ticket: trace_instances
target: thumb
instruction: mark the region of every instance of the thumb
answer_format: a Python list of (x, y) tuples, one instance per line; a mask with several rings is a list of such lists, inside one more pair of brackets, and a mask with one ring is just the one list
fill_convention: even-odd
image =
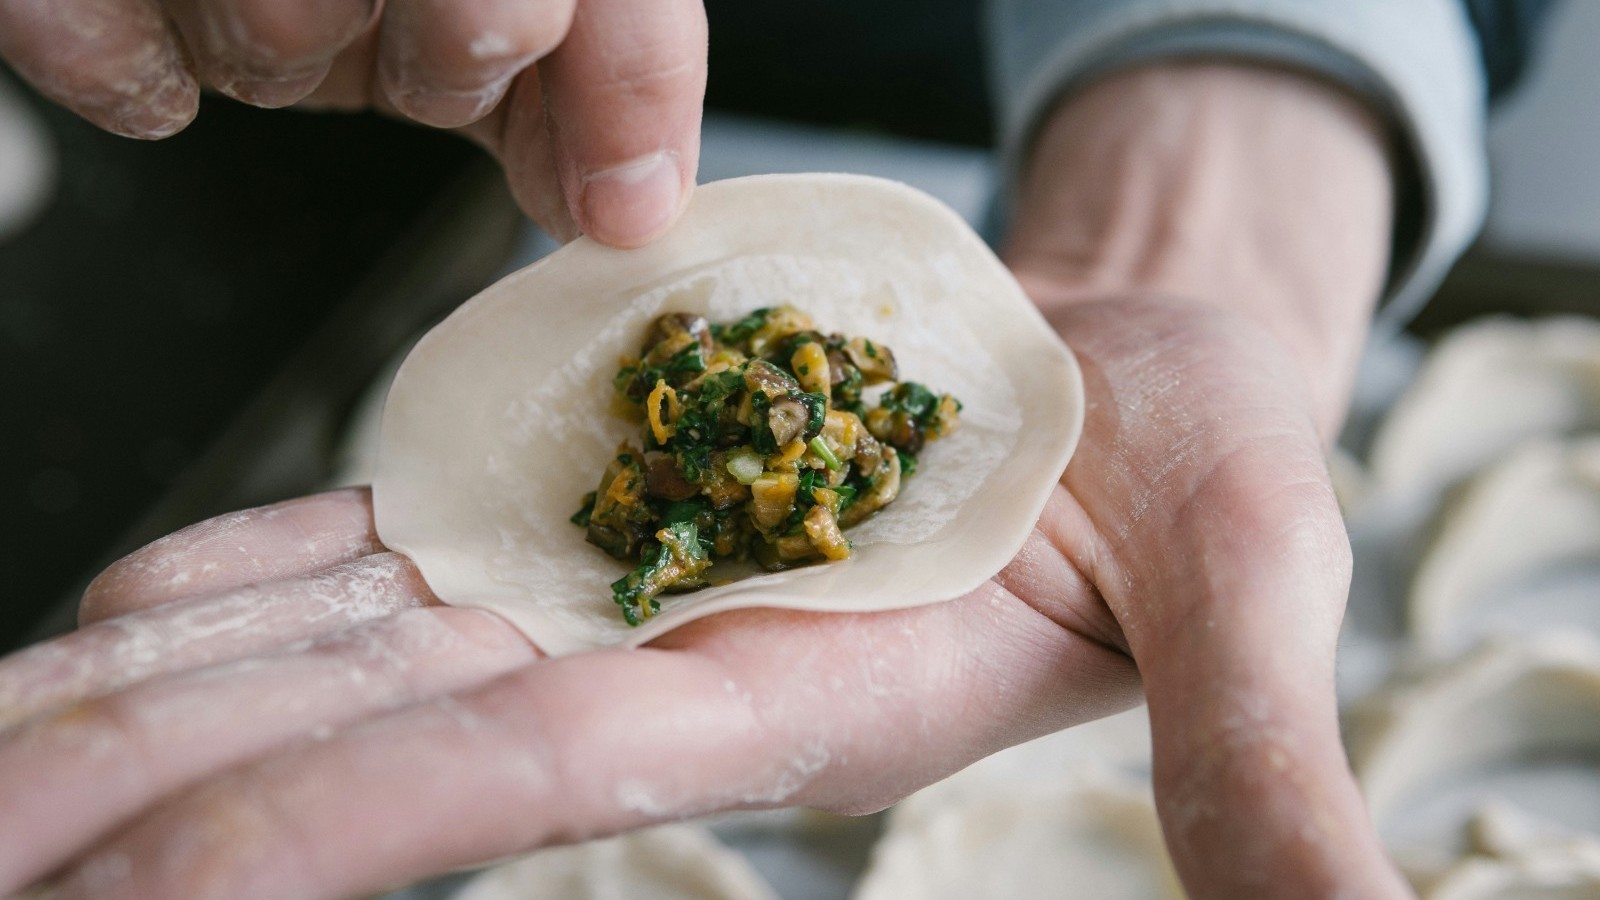
[(1182, 301), (1119, 300), (1071, 305), (1051, 316), (1077, 352), (1095, 402), (1091, 404), (1078, 457), (1065, 476), (1105, 543), (1093, 579), (1121, 624), (1144, 682), (1152, 721), (1156, 796), (1170, 851), (1187, 888), (1197, 897), (1403, 897), (1409, 891), (1382, 851), (1340, 744), (1333, 661), (1350, 575), (1350, 551), (1296, 363), (1264, 330), (1237, 316)]

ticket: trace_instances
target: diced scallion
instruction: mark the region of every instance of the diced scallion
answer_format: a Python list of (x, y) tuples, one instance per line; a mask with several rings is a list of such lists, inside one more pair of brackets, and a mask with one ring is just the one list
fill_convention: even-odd
[(810, 441), (810, 448), (825, 465), (832, 471), (838, 471), (843, 468), (843, 464), (828, 446), (820, 435)]
[(729, 455), (726, 465), (727, 470), (740, 484), (749, 485), (762, 475), (764, 468), (764, 460), (762, 456), (749, 448), (741, 448)]

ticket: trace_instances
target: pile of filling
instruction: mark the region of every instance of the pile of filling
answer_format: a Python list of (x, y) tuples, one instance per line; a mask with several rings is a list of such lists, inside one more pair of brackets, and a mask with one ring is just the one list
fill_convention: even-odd
[[(759, 309), (739, 321), (716, 325), (697, 315), (670, 313), (654, 320), (639, 358), (626, 358), (614, 381), (616, 410), (644, 422), (642, 446), (625, 441), (572, 521), (587, 528), (587, 540), (619, 559), (639, 561), (636, 569), (612, 584), (613, 598), (631, 626), (660, 611), (656, 595), (706, 586), (713, 560), (752, 558), (769, 570), (850, 557), (852, 545), (842, 532), (894, 501), (925, 443), (951, 433), (958, 423), (961, 404), (949, 394), (936, 394), (916, 382), (900, 382), (891, 349), (864, 338), (820, 333), (806, 313), (789, 306)], [(868, 387), (877, 395), (869, 408)]]

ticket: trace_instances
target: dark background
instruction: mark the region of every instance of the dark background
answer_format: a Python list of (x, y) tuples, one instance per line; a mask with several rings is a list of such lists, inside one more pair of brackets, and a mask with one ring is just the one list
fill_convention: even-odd
[(29, 625), (87, 574), (131, 520), (171, 482), (385, 250), (474, 151), (451, 137), (364, 116), (278, 115), (209, 97), (195, 126), (166, 142), (144, 143), (113, 137), (42, 101), (38, 103), (60, 150), (60, 179), (54, 201), (26, 232), (0, 246), (0, 529), (0, 570), (6, 574), (0, 608), (0, 647), (16, 642)]

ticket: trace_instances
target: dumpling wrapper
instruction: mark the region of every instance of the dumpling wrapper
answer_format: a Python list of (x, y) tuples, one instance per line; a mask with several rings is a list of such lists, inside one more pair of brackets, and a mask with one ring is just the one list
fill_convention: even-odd
[[(932, 198), (897, 182), (850, 175), (780, 175), (735, 179), (701, 186), (677, 226), (645, 249), (618, 252), (583, 238), (489, 287), (424, 336), (397, 373), (385, 408), (374, 487), (375, 522), (384, 544), (411, 557), (434, 592), (447, 604), (489, 609), (508, 619), (550, 655), (645, 642), (671, 629), (714, 612), (753, 606), (852, 612), (900, 608), (952, 599), (978, 587), (1007, 563), (1022, 545), (1075, 447), (1083, 419), (1083, 388), (1076, 362), (998, 259), (958, 216)], [(694, 312), (722, 322), (782, 302), (810, 312), (820, 329), (867, 337), (893, 348), (903, 377), (958, 396), (965, 405), (959, 430), (927, 447), (897, 502), (847, 533), (857, 552), (845, 561), (762, 574), (692, 593), (661, 596), (661, 612), (639, 628), (626, 625), (608, 587), (631, 568), (588, 543), (569, 519), (623, 439), (639, 440), (639, 426), (610, 414), (611, 380), (623, 355), (637, 352), (651, 319), (663, 312)], [(729, 577), (736, 567), (719, 563), (712, 574)]]
[(1085, 765), (1075, 770), (1037, 773), (1033, 783), (973, 779), (977, 788), (920, 800), (917, 794), (895, 809), (852, 900), (952, 900), (979, 897), (1003, 897), (1009, 900), (1080, 897), (1102, 900), (1180, 900), (1184, 895), (1167, 855), (1150, 786)]
[(656, 900), (778, 900), (778, 896), (738, 852), (722, 844), (705, 828), (684, 824), (670, 824), (605, 839), (562, 847), (545, 848), (519, 859), (495, 866), (475, 877), (449, 900), (622, 900), (646, 897)]
[(891, 829), (948, 808), (965, 806), (998, 793), (1030, 794), (1055, 779), (1075, 780), (1085, 776), (1142, 783), (1148, 781), (1152, 763), (1151, 736), (1147, 709), (1142, 706), (1081, 724), (998, 751), (945, 778), (911, 794), (891, 809)]
[[(1456, 501), (1446, 507), (1414, 580), (1408, 608), (1412, 636), (1427, 650), (1440, 655), (1458, 649), (1467, 640), (1525, 615), (1525, 611), (1507, 605), (1497, 596), (1491, 608), (1484, 595), (1502, 592), (1511, 581), (1574, 561), (1600, 559), (1600, 436), (1567, 441), (1535, 440), (1475, 478)], [(1593, 594), (1589, 592), (1563, 610), (1574, 623), (1592, 619)]]
[(1370, 459), (1376, 490), (1394, 502), (1433, 498), (1443, 489), (1478, 470), (1528, 438), (1543, 434), (1569, 434), (1600, 427), (1600, 323), (1579, 316), (1534, 321), (1494, 318), (1456, 328), (1433, 350), (1415, 381), (1395, 405), (1375, 437)]
[[(1555, 632), (1534, 637), (1491, 641), (1461, 659), (1429, 669), (1422, 678), (1367, 699), (1350, 714), (1351, 761), (1381, 835), (1392, 835), (1394, 826), (1426, 789), (1464, 780), (1499, 766), (1566, 755), (1600, 756), (1600, 643), (1582, 632)], [(1437, 870), (1439, 847), (1390, 847), (1413, 874)]]
[(1473, 825), (1479, 843), (1474, 852), (1444, 872), (1422, 892), (1426, 900), (1600, 900), (1600, 837), (1582, 834), (1552, 834), (1546, 825), (1509, 806), (1493, 805), (1482, 811)]

